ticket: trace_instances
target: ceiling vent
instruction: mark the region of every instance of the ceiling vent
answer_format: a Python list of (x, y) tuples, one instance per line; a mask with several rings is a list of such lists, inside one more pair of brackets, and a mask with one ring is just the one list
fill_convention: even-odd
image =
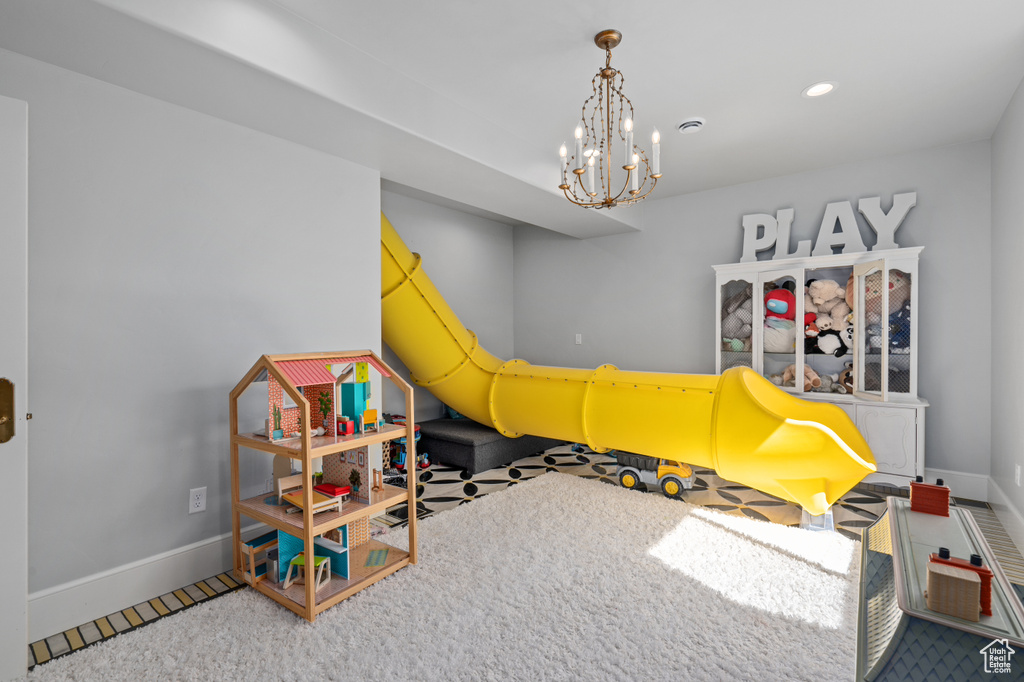
[(705, 119), (698, 117), (690, 117), (678, 124), (678, 131), (683, 134), (688, 134), (695, 133), (701, 130), (705, 123)]

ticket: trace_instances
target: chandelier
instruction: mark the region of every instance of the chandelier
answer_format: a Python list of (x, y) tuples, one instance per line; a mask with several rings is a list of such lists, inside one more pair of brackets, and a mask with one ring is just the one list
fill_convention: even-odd
[[(569, 201), (587, 208), (606, 208), (634, 203), (647, 197), (660, 179), (660, 135), (656, 128), (652, 136), (652, 151), (650, 160), (642, 149), (633, 143), (634, 114), (631, 102), (622, 92), (623, 74), (610, 66), (611, 52), (621, 41), (621, 32), (606, 29), (595, 36), (594, 43), (606, 52), (606, 64), (592, 79), (593, 94), (583, 103), (580, 123), (576, 127), (574, 152), (570, 157), (566, 145), (561, 145), (562, 182), (559, 186)], [(625, 174), (615, 172), (620, 180), (613, 183), (613, 166), (621, 167)], [(613, 195), (620, 182), (622, 187)], [(613, 135), (618, 140), (613, 147)]]

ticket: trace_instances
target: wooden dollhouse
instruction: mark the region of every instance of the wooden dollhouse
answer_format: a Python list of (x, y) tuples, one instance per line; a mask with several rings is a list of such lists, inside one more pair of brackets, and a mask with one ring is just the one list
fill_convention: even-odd
[[(416, 563), (416, 473), (411, 470), (406, 489), (370, 482), (378, 479), (368, 457), (368, 445), (405, 438), (414, 443), (413, 419), (404, 425), (376, 424), (377, 428), (347, 433), (337, 427), (342, 417), (363, 416), (368, 410), (370, 367), (391, 381), (405, 393), (407, 415), (414, 414), (412, 387), (396, 375), (376, 354), (366, 350), (261, 357), (230, 394), (232, 513), (235, 576), (312, 623), (319, 613), (404, 567)], [(280, 471), (290, 472), (292, 459), (301, 463), (300, 481), (289, 475), (288, 488), (301, 483), (301, 493), (267, 495), (240, 500), (239, 460), (243, 448), (275, 455), (275, 476), (281, 481)], [(408, 552), (370, 538), (369, 518), (404, 501), (408, 503)], [(251, 384), (264, 381), (268, 384), (267, 423), (260, 433), (240, 433), (238, 399)], [(274, 529), (246, 542), (241, 539), (242, 515)], [(314, 460), (322, 460), (323, 478), (320, 490), (333, 491), (347, 488), (344, 501), (314, 489)], [(341, 410), (358, 411), (358, 415), (343, 414)]]

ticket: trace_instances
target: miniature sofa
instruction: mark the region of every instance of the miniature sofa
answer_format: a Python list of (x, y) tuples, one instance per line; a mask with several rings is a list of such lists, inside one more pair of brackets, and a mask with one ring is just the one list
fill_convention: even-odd
[(431, 463), (442, 463), (463, 468), (471, 475), (511, 463), (517, 459), (543, 451), (564, 441), (525, 435), (518, 438), (505, 437), (492, 427), (480, 424), (467, 418), (444, 418), (419, 422), (421, 437), (417, 445), (417, 452), (427, 453)]

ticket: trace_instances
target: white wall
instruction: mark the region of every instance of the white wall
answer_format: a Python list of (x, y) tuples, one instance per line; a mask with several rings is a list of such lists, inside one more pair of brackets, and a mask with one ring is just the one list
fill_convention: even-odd
[[(32, 432), (30, 455), (30, 592), (44, 591), (230, 532), (228, 393), (261, 354), (379, 347), (379, 175), (346, 161), (13, 54), (0, 51), (0, 93), (28, 101), (30, 138), (29, 331)], [(243, 486), (262, 485), (269, 470), (265, 457), (243, 455)], [(185, 504), (190, 487), (208, 487), (208, 511), (188, 517)], [(177, 587), (197, 578), (181, 575), (168, 578)]]
[[(743, 214), (794, 207), (793, 242), (816, 236), (826, 202), (881, 195), (886, 209), (893, 193), (917, 190), (918, 202), (895, 237), (901, 246), (925, 246), (921, 259), (920, 394), (932, 404), (927, 413), (926, 460), (927, 467), (988, 475), (990, 446), (989, 349), (991, 338), (990, 148), (986, 141), (879, 159), (673, 198), (645, 202), (643, 233), (579, 241), (534, 228), (515, 228), (515, 348), (519, 356), (533, 363), (590, 368), (608, 362), (625, 369), (678, 372), (714, 373), (714, 264), (737, 262), (741, 254)], [(861, 230), (869, 247), (874, 236), (861, 218)], [(574, 345), (575, 333), (583, 333), (583, 345)]]
[(992, 426), (992, 457), (991, 478), (1015, 509), (1018, 519), (1024, 510), (1024, 490), (1015, 482), (1015, 466), (1024, 466), (1024, 398), (1021, 388), (1024, 377), (1024, 357), (1012, 341), (1019, 331), (1024, 335), (1024, 319), (1018, 313), (1020, 306), (1016, 301), (1016, 280), (1009, 273), (1019, 272), (1024, 259), (1024, 194), (1021, 190), (1024, 185), (1024, 84), (1013, 96), (991, 141), (992, 151), (992, 311), (998, 311), (992, 321), (994, 331), (991, 348), (993, 370), (991, 380)]
[[(422, 256), (424, 270), (464, 325), (476, 333), (482, 346), (501, 359), (513, 358), (513, 228), (504, 224), (384, 190), (381, 194), (382, 210), (409, 248)], [(442, 416), (441, 403), (424, 389), (415, 388), (416, 420), (424, 420)], [(403, 395), (391, 385), (384, 385), (385, 412), (404, 413)], [(389, 348), (385, 348), (384, 360), (408, 380), (408, 370)]]

